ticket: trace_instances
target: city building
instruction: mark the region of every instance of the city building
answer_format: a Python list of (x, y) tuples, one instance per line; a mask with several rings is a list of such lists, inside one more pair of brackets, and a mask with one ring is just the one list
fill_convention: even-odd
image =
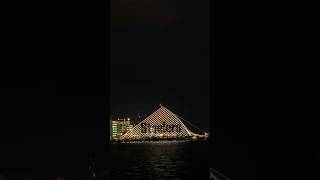
[(113, 135), (113, 129), (112, 122), (112, 118), (110, 118), (109, 123), (110, 121), (109, 128), (110, 128), (109, 131), (110, 135), (109, 133), (110, 141), (112, 139)]
[(132, 130), (133, 128), (133, 126), (130, 121), (130, 118), (126, 118), (120, 119), (122, 118), (114, 119), (111, 118), (110, 121), (110, 139), (112, 139), (116, 140), (120, 138), (120, 136), (121, 136), (127, 132)]

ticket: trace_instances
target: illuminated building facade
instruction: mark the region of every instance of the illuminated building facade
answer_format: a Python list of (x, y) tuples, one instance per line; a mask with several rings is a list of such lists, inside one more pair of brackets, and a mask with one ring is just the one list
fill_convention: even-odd
[(130, 118), (126, 118), (122, 119), (119, 118), (115, 120), (110, 119), (110, 139), (112, 139), (116, 140), (120, 138), (120, 136), (124, 135), (127, 132), (133, 129), (133, 125), (130, 122)]
[(113, 136), (113, 129), (112, 122), (112, 118), (110, 118), (109, 123), (110, 121), (109, 128), (110, 128), (109, 131), (110, 135), (109, 133), (109, 136), (111, 140)]

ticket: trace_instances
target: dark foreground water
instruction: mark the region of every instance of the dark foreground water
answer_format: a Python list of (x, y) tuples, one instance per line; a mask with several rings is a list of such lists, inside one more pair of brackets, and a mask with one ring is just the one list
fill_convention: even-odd
[[(94, 144), (58, 143), (29, 143), (24, 145), (14, 146), (12, 145), (2, 146), (0, 150), (0, 173), (8, 178), (8, 180), (24, 180), (28, 179), (37, 180), (53, 180), (57, 179), (66, 180), (88, 180), (92, 179), (99, 180), (107, 180), (136, 179), (141, 180), (156, 179), (194, 179), (198, 180), (205, 179), (209, 179), (209, 151), (207, 142), (169, 141), (171, 142), (150, 142), (123, 144), (113, 144), (106, 146), (99, 146)], [(96, 178), (92, 178), (89, 169), (89, 158), (95, 156), (96, 171)]]
[(173, 179), (209, 179), (209, 155), (208, 142), (196, 141), (170, 141), (164, 142), (158, 141), (160, 142), (143, 142), (137, 143), (115, 144), (110, 145), (110, 164), (111, 162), (110, 177), (112, 180), (131, 179), (135, 180)]

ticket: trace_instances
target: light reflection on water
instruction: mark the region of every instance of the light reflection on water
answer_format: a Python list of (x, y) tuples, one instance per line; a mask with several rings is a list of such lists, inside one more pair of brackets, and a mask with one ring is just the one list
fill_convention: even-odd
[(205, 177), (204, 179), (209, 179), (209, 159), (207, 142), (203, 142), (197, 141), (198, 142), (184, 141), (159, 141), (157, 142), (125, 143), (126, 144), (114, 144), (110, 145), (110, 150), (111, 170), (110, 174), (112, 179), (191, 179)]

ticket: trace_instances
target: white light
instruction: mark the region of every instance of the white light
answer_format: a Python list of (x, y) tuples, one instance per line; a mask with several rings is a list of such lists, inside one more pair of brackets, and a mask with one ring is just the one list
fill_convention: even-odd
[[(169, 124), (177, 124), (182, 126), (181, 132), (178, 133), (174, 132), (169, 132), (171, 133), (166, 132), (165, 134), (171, 136), (177, 136), (177, 135), (181, 136), (185, 136), (190, 135), (190, 131), (174, 113), (163, 107), (160, 107), (159, 109), (150, 115), (145, 119), (137, 125), (132, 127), (132, 129), (122, 136), (123, 139), (137, 137), (149, 137), (155, 135), (159, 136), (159, 134), (158, 133), (154, 134), (154, 129), (153, 125), (159, 125), (159, 123), (164, 122), (168, 123)], [(141, 133), (141, 126), (140, 126), (142, 122), (149, 123), (151, 124), (150, 131), (152, 132), (145, 134)], [(163, 137), (164, 134), (161, 133)]]

